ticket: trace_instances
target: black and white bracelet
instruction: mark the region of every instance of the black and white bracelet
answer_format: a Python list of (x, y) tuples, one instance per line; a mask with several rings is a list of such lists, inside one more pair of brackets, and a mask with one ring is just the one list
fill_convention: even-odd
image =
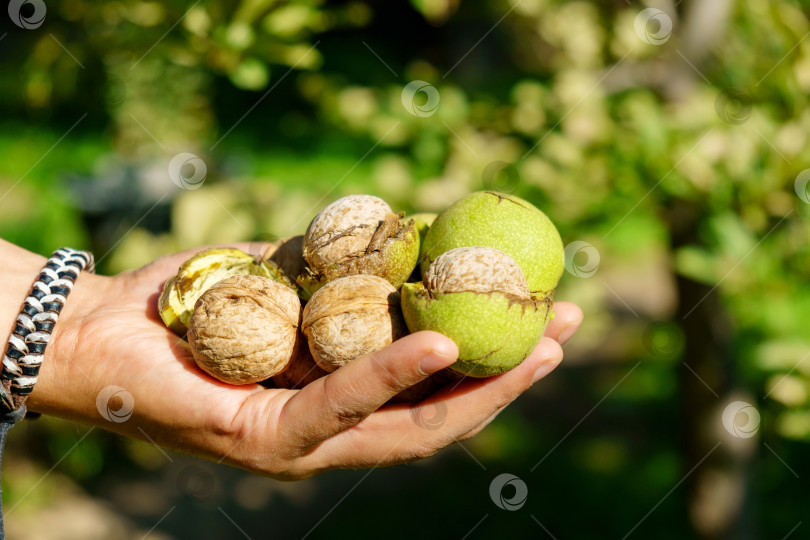
[(94, 271), (94, 263), (92, 253), (66, 248), (60, 248), (54, 252), (41, 271), (30, 291), (17, 318), (7, 344), (0, 377), (0, 404), (4, 412), (14, 411), (20, 407), (31, 392), (37, 380), (43, 356), (60, 313), (81, 270)]
[[(20, 313), (17, 317), (7, 345), (0, 374), (0, 460), (2, 455), (9, 429), (26, 414), (25, 401), (36, 383), (45, 350), (65, 302), (82, 270), (94, 271), (94, 263), (92, 253), (66, 248), (60, 248), (54, 252), (41, 271), (24, 302)], [(0, 496), (0, 540), (5, 540), (1, 494)]]

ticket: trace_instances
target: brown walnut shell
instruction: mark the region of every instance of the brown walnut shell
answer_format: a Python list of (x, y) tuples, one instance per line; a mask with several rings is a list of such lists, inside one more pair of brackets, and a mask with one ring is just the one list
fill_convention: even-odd
[(519, 298), (527, 299), (531, 296), (523, 272), (514, 260), (499, 250), (487, 247), (462, 247), (454, 249), (439, 256), (428, 269), (423, 278), (425, 287), (433, 293), (473, 292), (486, 293), (498, 292), (511, 294)]
[(358, 357), (379, 350), (408, 333), (407, 328), (401, 314), (399, 292), (387, 281), (377, 276), (365, 275), (354, 275), (329, 282), (314, 294), (304, 309), (301, 328), (307, 338), (312, 355), (316, 363), (327, 372), (332, 372)]
[(298, 276), (297, 283), (303, 290), (303, 295), (310, 295), (326, 283), (347, 276), (361, 274), (381, 276), (397, 288), (406, 281), (417, 264), (419, 252), (419, 236), (413, 220), (402, 220), (385, 201), (370, 195), (352, 195), (340, 199), (329, 205), (312, 220), (303, 238), (303, 255), (308, 264), (307, 270)]
[(298, 331), (301, 314), (301, 306), (299, 298), (289, 287), (264, 277), (250, 275), (237, 275), (219, 282), (207, 290), (197, 301), (190, 323), (188, 337), (193, 356), (198, 366), (213, 377), (230, 384), (249, 384), (265, 380), (284, 371), (288, 366), (295, 352), (300, 335)]
[(304, 256), (313, 269), (320, 269), (343, 262), (347, 259), (360, 253), (364, 253), (379, 225), (393, 212), (389, 205), (380, 198), (368, 195), (355, 195), (341, 198), (324, 208), (312, 221), (307, 229), (304, 241)]

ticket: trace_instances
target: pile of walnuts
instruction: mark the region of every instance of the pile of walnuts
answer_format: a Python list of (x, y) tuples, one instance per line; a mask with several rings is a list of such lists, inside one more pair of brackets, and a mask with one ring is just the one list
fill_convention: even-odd
[(185, 262), (165, 286), (159, 300), (159, 312), (168, 328), (187, 339), (197, 366), (218, 380), (231, 384), (260, 383), (282, 388), (300, 388), (358, 358), (382, 348), (412, 331), (438, 330), (458, 343), (460, 356), (451, 371), (408, 391), (402, 398), (417, 401), (457, 374), (481, 377), (501, 373), (518, 365), (537, 344), (553, 314), (552, 296), (563, 269), (562, 243), (555, 227), (541, 211), (518, 197), (492, 192), (478, 192), (465, 197), (440, 214), (397, 215), (385, 201), (370, 195), (352, 195), (335, 201), (314, 217), (305, 234), (273, 242), (263, 257), (256, 258), (235, 248), (206, 249)]

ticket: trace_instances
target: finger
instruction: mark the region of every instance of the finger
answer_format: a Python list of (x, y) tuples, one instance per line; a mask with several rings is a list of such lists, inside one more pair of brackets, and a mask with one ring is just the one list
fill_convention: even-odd
[(451, 364), (457, 359), (458, 349), (451, 340), (435, 332), (419, 332), (405, 337), (379, 351), (357, 359), (300, 390), (284, 407), (280, 421), (283, 429), (292, 435), (303, 437), (303, 445), (310, 445), (328, 438), (356, 424), (371, 414), (397, 394)]
[(543, 338), (533, 353), (518, 367), (502, 375), (485, 379), (467, 378), (453, 388), (453, 382), (424, 402), (411, 406), (401, 404), (388, 407), (371, 415), (355, 426), (324, 442), (310, 455), (301, 459), (315, 467), (365, 467), (396, 464), (426, 457), (456, 441), (485, 422), (530, 387), (532, 383), (550, 373), (562, 360), (562, 351), (559, 344), (551, 338)]
[(579, 327), (583, 319), (583, 312), (577, 305), (569, 302), (555, 302), (554, 305), (555, 316), (546, 329), (545, 336), (550, 337), (560, 343), (565, 343), (576, 331)]
[[(497, 411), (481, 424), (469, 432), (462, 436), (459, 440), (465, 440), (474, 437), (492, 422), (508, 405), (497, 410)], [(536, 371), (534, 377), (533, 384), (546, 376), (559, 365), (559, 361), (552, 361), (541, 364), (543, 365)]]
[(496, 419), (497, 417), (506, 407), (502, 407), (477, 427), (462, 436), (457, 440), (461, 441), (466, 440), (475, 436), (479, 433)]

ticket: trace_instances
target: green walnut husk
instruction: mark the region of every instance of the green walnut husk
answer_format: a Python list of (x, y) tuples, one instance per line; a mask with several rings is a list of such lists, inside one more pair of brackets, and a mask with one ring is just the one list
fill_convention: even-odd
[(403, 284), (401, 302), (404, 318), (410, 331), (433, 330), (451, 338), (459, 347), (459, 359), (449, 369), (473, 377), (486, 377), (500, 374), (516, 367), (530, 354), (541, 338), (549, 321), (553, 318), (552, 295), (531, 295), (521, 270), (511, 258), (497, 250), (484, 247), (456, 248), (441, 255), (428, 269), (422, 282)]
[(352, 195), (340, 199), (329, 205), (312, 220), (303, 238), (303, 255), (309, 266), (297, 279), (304, 298), (311, 295), (325, 284), (340, 278), (362, 274), (382, 277), (398, 289), (410, 276), (418, 261), (420, 242), (419, 234), (413, 221), (403, 220), (400, 215), (393, 213), (387, 203), (376, 197), (368, 195)]
[(413, 221), (421, 240), (423, 241), (430, 227), (438, 216), (436, 213), (417, 213), (415, 214), (408, 215), (403, 218), (403, 222)]
[[(420, 259), (423, 257), (421, 249), (424, 244), (424, 240), (430, 227), (438, 215), (434, 213), (415, 213), (417, 214), (408, 215), (402, 218), (404, 223), (412, 221), (419, 235), (420, 243)], [(422, 275), (420, 266), (418, 263), (408, 279), (409, 282), (420, 281)]]
[(184, 336), (187, 332), (196, 302), (200, 296), (215, 284), (231, 276), (247, 274), (265, 277), (293, 288), (291, 283), (276, 265), (267, 260), (257, 262), (254, 257), (238, 249), (232, 248), (211, 248), (198, 253), (183, 263), (180, 267), (177, 274), (166, 282), (158, 302), (159, 313), (166, 326), (179, 336)]
[(490, 191), (482, 191), (473, 193), (459, 200), (442, 212), (428, 230), (421, 249), (421, 269), (423, 273), (437, 257), (453, 248), (468, 246), (485, 246), (497, 249), (509, 255), (521, 267), (531, 293), (544, 296), (553, 292), (564, 270), (563, 244), (557, 229), (545, 214), (528, 202), (516, 196)]

